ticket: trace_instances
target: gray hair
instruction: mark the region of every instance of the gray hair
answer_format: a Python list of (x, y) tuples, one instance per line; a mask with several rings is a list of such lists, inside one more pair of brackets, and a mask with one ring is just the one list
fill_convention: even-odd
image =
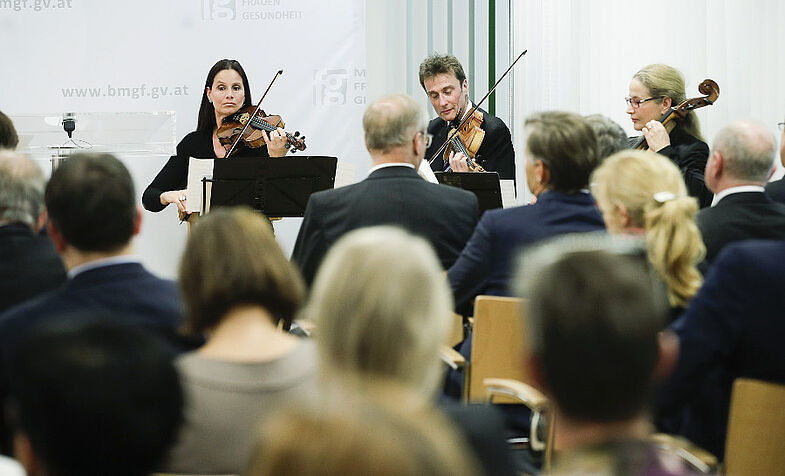
[(363, 124), (366, 146), (369, 151), (389, 152), (392, 148), (405, 145), (413, 139), (415, 133), (426, 129), (425, 117), (423, 109), (415, 100), (405, 94), (397, 94), (384, 97), (371, 104), (366, 110), (363, 116)]
[(369, 385), (375, 380), (400, 382), (417, 391), (430, 396), (435, 391), (440, 376), (439, 345), (445, 341), (451, 316), (452, 298), (435, 252), (426, 240), (393, 226), (377, 226), (353, 231), (345, 235), (331, 248), (315, 278), (306, 314), (317, 322), (317, 340), (323, 365), (337, 377), (352, 379), (356, 376), (359, 385)]
[(626, 133), (620, 125), (605, 115), (599, 114), (584, 116), (594, 131), (597, 139), (598, 155), (601, 161), (617, 152), (628, 148), (628, 138)]
[(739, 121), (726, 126), (718, 132), (713, 144), (713, 150), (722, 153), (724, 170), (730, 177), (740, 180), (754, 182), (765, 183), (774, 165), (777, 145), (774, 135), (759, 123), (750, 121)]
[(43, 210), (44, 204), (44, 194), (45, 180), (41, 169), (30, 159), (20, 153), (9, 150), (0, 150), (0, 223), (21, 222), (33, 228)]

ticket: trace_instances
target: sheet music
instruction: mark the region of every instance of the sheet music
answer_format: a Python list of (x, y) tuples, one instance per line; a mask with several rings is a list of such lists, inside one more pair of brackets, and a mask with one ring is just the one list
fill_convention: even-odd
[(515, 184), (514, 180), (508, 179), (500, 179), (500, 184), (502, 203), (502, 208), (507, 208), (517, 206), (517, 200), (515, 194)]
[(438, 184), (439, 183), (431, 167), (429, 162), (426, 160), (422, 160), (418, 170), (418, 174), (427, 181), (429, 182)]
[(334, 188), (338, 188), (344, 186), (349, 185), (354, 183), (355, 171), (355, 165), (351, 163), (343, 162), (339, 160), (336, 166), (336, 172), (334, 184)]
[(190, 213), (201, 212), (202, 194), (202, 178), (212, 178), (213, 174), (214, 159), (202, 159), (190, 157), (189, 162), (186, 196), (186, 211)]

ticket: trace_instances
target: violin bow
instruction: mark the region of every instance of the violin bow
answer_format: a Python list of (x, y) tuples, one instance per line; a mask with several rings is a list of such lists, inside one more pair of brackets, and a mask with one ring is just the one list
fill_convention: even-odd
[(235, 140), (230, 149), (225, 156), (227, 159), (235, 149), (237, 145), (241, 140), (244, 134), (250, 125), (253, 119), (260, 108), (261, 104), (273, 85), (274, 83), (283, 72), (283, 70), (279, 70), (275, 75), (262, 96), (255, 107), (254, 111), (251, 115), (251, 119), (247, 121), (242, 130), (238, 136)]
[(493, 92), (510, 71), (512, 70), (515, 65), (529, 50), (524, 50), (510, 65), (505, 72), (501, 75), (493, 86), (485, 95), (465, 116), (452, 135), (448, 135), (447, 139), (439, 148), (429, 160), (429, 164), (432, 164), (436, 158), (440, 156), (450, 141), (466, 123), (470, 120), (474, 113), (479, 107)]

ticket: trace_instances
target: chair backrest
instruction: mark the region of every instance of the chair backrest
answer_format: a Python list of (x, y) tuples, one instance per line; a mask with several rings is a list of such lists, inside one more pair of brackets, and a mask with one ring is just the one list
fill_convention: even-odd
[(525, 308), (523, 300), (518, 298), (490, 296), (478, 296), (475, 301), (471, 359), (469, 373), (468, 398), (469, 402), (482, 402), (486, 399), (484, 384), (485, 378), (502, 378), (518, 380), (527, 383), (531, 382), (523, 370), (523, 360), (525, 345), (525, 337), (521, 323), (521, 313)]
[(771, 474), (782, 474), (785, 463), (785, 385), (750, 379), (738, 379), (734, 382), (729, 415), (725, 457), (726, 474), (737, 476)]

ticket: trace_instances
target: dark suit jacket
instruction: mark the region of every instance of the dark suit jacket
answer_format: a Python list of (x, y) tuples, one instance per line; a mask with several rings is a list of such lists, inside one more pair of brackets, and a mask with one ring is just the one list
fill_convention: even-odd
[[(165, 339), (176, 350), (192, 349), (198, 342), (187, 342), (176, 335), (176, 330), (181, 321), (181, 304), (177, 287), (173, 281), (158, 278), (146, 271), (140, 263), (123, 263), (104, 266), (84, 271), (58, 288), (12, 308), (0, 316), (0, 401), (7, 395), (7, 384), (4, 366), (13, 348), (23, 340), (26, 334), (43, 321), (47, 319), (65, 320), (79, 317), (79, 312), (92, 311), (96, 312), (109, 311), (114, 316), (123, 316), (127, 323), (148, 328)], [(4, 451), (8, 451), (8, 428), (0, 415), (0, 445)]]
[(563, 234), (601, 230), (605, 228), (602, 217), (595, 204), (594, 198), (589, 193), (566, 194), (554, 191), (549, 191), (540, 195), (536, 204), (500, 210), (489, 210), (484, 213), (473, 234), (457, 261), (449, 270), (448, 276), (455, 299), (456, 311), (460, 313), (468, 312), (476, 296), (482, 294), (506, 296), (510, 294), (508, 287), (516, 252), (526, 246), (547, 238)]
[(770, 182), (765, 187), (767, 193), (773, 201), (780, 203), (785, 203), (785, 178), (779, 180)]
[(0, 313), (15, 305), (44, 292), (53, 289), (63, 283), (67, 277), (61, 260), (48, 237), (33, 233), (30, 227), (22, 223), (11, 223), (0, 227)]
[[(677, 367), (660, 392), (659, 413), (661, 431), (677, 431), (720, 457), (724, 452), (725, 429), (732, 383), (735, 378), (746, 377), (785, 383), (785, 292), (785, 241), (747, 241), (728, 245), (718, 256), (698, 294), (692, 299), (686, 312), (670, 328), (679, 336), (680, 352)], [(674, 416), (679, 420), (676, 425), (672, 419), (669, 426), (663, 426), (664, 416)]]
[(22, 336), (36, 323), (50, 316), (74, 314), (84, 311), (108, 311), (125, 316), (130, 322), (158, 331), (169, 337), (181, 323), (182, 311), (178, 289), (173, 281), (161, 279), (151, 274), (140, 263), (125, 263), (105, 266), (84, 271), (58, 288), (10, 309), (0, 316), (0, 352), (5, 357)]
[(332, 245), (345, 233), (358, 228), (377, 225), (397, 225), (425, 238), (433, 245), (444, 268), (448, 268), (456, 259), (473, 230), (479, 215), (477, 199), (473, 193), (449, 186), (429, 183), (420, 177), (413, 168), (402, 166), (392, 166), (376, 170), (366, 179), (358, 183), (332, 190), (321, 191), (310, 196), (295, 245), (292, 258), (301, 270), (307, 283), (311, 283), (322, 259)]
[(702, 235), (707, 251), (705, 265), (710, 265), (724, 246), (733, 242), (749, 239), (785, 239), (785, 205), (773, 202), (766, 194), (758, 192), (743, 192), (729, 195), (725, 197), (712, 207), (701, 210), (696, 217), (696, 221)]
[[(498, 172), (500, 179), (515, 179), (515, 154), (509, 129), (502, 120), (489, 114), (482, 109), (478, 109), (483, 115), (483, 122), (479, 127), (485, 131), (485, 136), (475, 158), (476, 162), (487, 171), (494, 171)], [(451, 125), (438, 117), (430, 121), (427, 132), (433, 135), (432, 145), (426, 151), (426, 160), (430, 160), (433, 155), (446, 140), (449, 131), (461, 122)], [(438, 158), (431, 163), (432, 170), (443, 171), (445, 166), (443, 158)]]

